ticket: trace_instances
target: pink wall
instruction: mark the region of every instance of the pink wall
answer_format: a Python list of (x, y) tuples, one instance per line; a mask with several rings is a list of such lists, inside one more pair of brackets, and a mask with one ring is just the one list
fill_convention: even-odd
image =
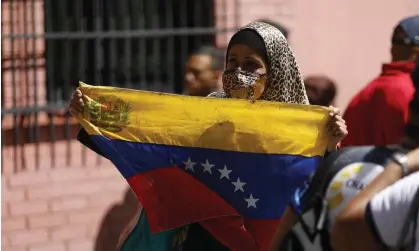
[(413, 14), (419, 14), (419, 0), (371, 0), (367, 1), (355, 0), (301, 0), (297, 1), (287, 0), (267, 0), (263, 1), (249, 0), (241, 0), (241, 23), (244, 24), (261, 17), (267, 17), (279, 21), (291, 30), (290, 41), (302, 69), (304, 75), (324, 73), (333, 78), (339, 84), (339, 96), (336, 104), (344, 110), (350, 98), (354, 95), (370, 80), (379, 74), (382, 63), (390, 59), (389, 49), (392, 30), (399, 20)]

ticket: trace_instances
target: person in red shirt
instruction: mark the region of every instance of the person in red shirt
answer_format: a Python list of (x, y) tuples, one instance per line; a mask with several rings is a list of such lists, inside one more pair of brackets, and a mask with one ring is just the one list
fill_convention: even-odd
[(414, 87), (410, 75), (415, 66), (415, 62), (419, 57), (419, 15), (407, 18), (401, 21), (394, 30), (392, 38), (392, 45), (391, 49), (392, 59), (390, 63), (383, 64), (381, 74), (364, 88), (353, 98), (344, 114), (344, 120), (346, 120), (349, 134), (341, 143), (342, 147), (346, 146), (373, 145), (384, 145), (395, 144), (400, 141), (404, 127), (408, 117), (408, 105), (414, 94)]

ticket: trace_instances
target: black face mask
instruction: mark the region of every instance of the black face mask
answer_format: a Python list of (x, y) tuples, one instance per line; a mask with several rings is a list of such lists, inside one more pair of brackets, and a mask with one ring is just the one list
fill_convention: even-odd
[(259, 80), (267, 74), (260, 74), (248, 72), (240, 69), (239, 67), (235, 69), (227, 70), (224, 71), (222, 78), (223, 87), (224, 91), (228, 97), (231, 97), (233, 92), (237, 91), (244, 92), (238, 96), (239, 98), (250, 99), (255, 99), (255, 85), (257, 82)]

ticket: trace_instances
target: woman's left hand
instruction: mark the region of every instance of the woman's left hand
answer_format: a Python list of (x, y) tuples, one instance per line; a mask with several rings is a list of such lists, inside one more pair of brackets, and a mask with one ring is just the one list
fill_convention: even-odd
[(330, 113), (331, 118), (330, 119), (328, 123), (327, 128), (329, 135), (329, 141), (327, 147), (327, 151), (330, 152), (335, 151), (337, 148), (338, 143), (345, 137), (346, 137), (348, 133), (346, 124), (345, 120), (341, 117), (340, 113), (340, 109), (332, 106), (329, 107), (333, 109)]

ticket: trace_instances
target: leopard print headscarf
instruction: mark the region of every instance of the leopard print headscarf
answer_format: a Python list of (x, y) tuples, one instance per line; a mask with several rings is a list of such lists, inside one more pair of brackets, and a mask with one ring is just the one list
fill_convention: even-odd
[[(309, 104), (302, 76), (294, 55), (283, 34), (276, 28), (268, 24), (261, 22), (253, 22), (239, 29), (240, 30), (251, 29), (260, 35), (264, 42), (267, 52), (269, 68), (267, 83), (264, 91), (259, 100), (303, 104)], [(225, 95), (213, 93), (209, 97), (225, 97)]]

